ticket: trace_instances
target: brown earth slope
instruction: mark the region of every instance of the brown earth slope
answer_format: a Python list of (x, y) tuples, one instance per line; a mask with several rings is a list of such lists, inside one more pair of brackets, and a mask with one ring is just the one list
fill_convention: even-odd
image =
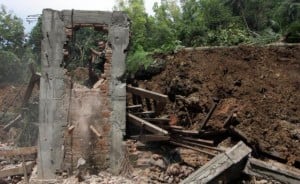
[(220, 129), (227, 116), (233, 111), (237, 112), (237, 119), (239, 123), (236, 127), (243, 132), (248, 137), (251, 142), (258, 143), (261, 148), (286, 159), (293, 163), (295, 158), (300, 158), (300, 46), (268, 46), (264, 47), (244, 46), (236, 48), (221, 48), (186, 51), (182, 51), (176, 54), (166, 57), (167, 62), (165, 70), (159, 75), (154, 76), (150, 81), (140, 81), (140, 87), (142, 87), (169, 95), (170, 99), (174, 101), (176, 95), (180, 95), (184, 97), (184, 102), (177, 100), (171, 104), (167, 110), (167, 114), (175, 114), (179, 120), (179, 124), (186, 125), (187, 128), (192, 129), (198, 128), (201, 121), (202, 121), (212, 105), (212, 98), (217, 96), (220, 100), (219, 105), (209, 121), (208, 126), (213, 129)]

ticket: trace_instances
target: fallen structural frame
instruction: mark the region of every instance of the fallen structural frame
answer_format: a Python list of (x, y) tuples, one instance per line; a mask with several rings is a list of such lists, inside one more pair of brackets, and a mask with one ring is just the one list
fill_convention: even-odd
[(235, 179), (239, 174), (237, 173), (242, 172), (242, 171), (246, 163), (248, 155), (250, 154), (252, 150), (245, 144), (241, 141), (240, 142), (230, 149), (225, 152), (220, 154), (216, 156), (211, 160), (203, 166), (193, 173), (191, 175), (181, 182), (181, 184), (202, 183), (218, 183), (218, 181), (225, 181), (226, 183)]

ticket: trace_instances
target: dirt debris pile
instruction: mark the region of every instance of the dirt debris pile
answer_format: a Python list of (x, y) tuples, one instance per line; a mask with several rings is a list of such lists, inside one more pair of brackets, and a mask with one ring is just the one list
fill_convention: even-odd
[[(195, 49), (190, 52), (188, 48), (173, 55), (165, 57), (165, 69), (159, 75), (153, 76), (151, 80), (138, 80), (139, 87), (160, 93), (159, 94), (140, 89), (131, 88), (131, 92), (135, 92), (145, 99), (147, 104), (127, 104), (127, 117), (143, 128), (137, 128), (139, 135), (130, 134), (126, 136), (139, 140), (144, 140), (148, 144), (143, 144), (138, 141), (128, 140), (124, 143), (127, 148), (125, 163), (121, 163), (123, 170), (119, 176), (113, 176), (106, 171), (97, 173), (84, 172), (74, 175), (65, 172), (59, 173), (57, 183), (179, 183), (190, 179), (194, 176), (201, 178), (196, 174), (205, 168), (213, 167), (212, 160), (218, 161), (218, 156), (226, 154), (241, 139), (253, 152), (242, 159), (241, 165), (239, 182), (248, 183), (281, 183), (282, 176), (289, 176), (288, 180), (295, 181), (300, 181), (299, 167), (300, 163), (300, 111), (299, 107), (300, 101), (300, 45), (289, 46), (247, 47)], [(25, 158), (26, 163), (19, 157), (9, 161), (6, 157), (0, 156), (0, 171), (1, 175), (14, 167), (19, 169), (8, 176), (3, 177), (6, 181), (14, 183), (26, 183), (26, 172), (31, 173), (30, 179), (30, 183), (39, 183), (36, 179), (36, 168), (31, 172), (35, 158)], [(0, 145), (0, 155), (9, 153), (15, 157), (17, 153), (14, 148), (9, 147), (9, 151), (5, 151), (9, 144)], [(23, 169), (22, 163), (31, 165), (27, 171)], [(36, 154), (36, 147), (26, 148)], [(274, 159), (285, 165), (272, 164)], [(133, 124), (128, 124), (127, 129), (131, 129)], [(257, 173), (251, 173), (258, 167)], [(155, 99), (151, 105), (151, 98)], [(5, 141), (3, 136), (1, 143)], [(169, 102), (165, 103), (167, 97)], [(226, 175), (227, 171), (221, 173)]]
[(188, 129), (197, 129), (213, 104), (213, 98), (216, 97), (221, 100), (207, 125), (207, 129), (219, 130), (223, 129), (224, 122), (230, 114), (234, 114), (236, 123), (236, 128), (244, 133), (248, 140), (267, 152), (277, 156), (292, 164), (300, 157), (299, 127), (300, 119), (300, 85), (299, 81), (300, 77), (300, 45), (292, 46), (267, 46), (263, 47), (245, 46), (229, 48), (221, 48), (195, 49), (191, 51), (182, 51), (176, 54), (166, 57), (166, 69), (159, 75), (154, 76), (151, 80), (145, 81), (139, 81), (140, 87), (153, 90), (168, 95), (172, 102), (166, 110), (166, 114), (175, 114), (179, 120), (179, 124), (183, 125)]

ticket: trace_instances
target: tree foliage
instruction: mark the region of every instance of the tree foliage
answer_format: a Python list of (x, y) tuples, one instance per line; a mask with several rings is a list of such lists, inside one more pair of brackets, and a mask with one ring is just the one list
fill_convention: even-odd
[(31, 51), (24, 47), (24, 29), (23, 24), (21, 19), (16, 16), (12, 13), (7, 11), (3, 4), (1, 5), (0, 14), (0, 82), (15, 82), (23, 80), (25, 72), (24, 68), (27, 62), (31, 56)]
[(151, 18), (153, 23), (152, 25), (152, 29), (151, 33), (148, 38), (150, 38), (149, 41), (151, 44), (151, 51), (170, 52), (174, 50), (181, 43), (178, 39), (178, 34), (177, 29), (181, 26), (178, 24), (180, 21), (180, 8), (176, 3), (176, 1), (172, 0), (166, 0), (161, 2), (161, 5), (158, 5), (158, 3), (155, 3), (153, 7), (154, 15), (154, 16), (149, 17)]
[[(148, 15), (145, 11), (143, 0), (117, 0), (116, 9), (124, 11), (128, 14), (132, 22), (131, 31), (132, 31), (131, 46), (131, 50), (128, 57), (128, 65), (144, 65), (141, 56), (147, 56), (154, 52), (172, 52), (182, 45), (187, 46), (201, 46), (234, 45), (252, 43), (261, 43), (259, 44), (269, 43), (278, 40), (283, 35), (291, 35), (294, 41), (298, 34), (297, 30), (297, 26), (299, 22), (299, 3), (295, 0), (179, 0), (163, 0), (159, 3), (155, 3), (153, 7), (154, 15)], [(138, 58), (140, 61), (133, 61)], [(137, 68), (129, 66), (128, 68)], [(150, 60), (144, 59), (148, 62)]]
[(131, 47), (133, 50), (137, 49), (141, 47), (145, 47), (147, 45), (146, 42), (147, 29), (146, 29), (148, 22), (148, 16), (145, 10), (144, 4), (144, 0), (118, 0), (116, 5), (114, 9), (119, 10), (126, 12), (131, 20)]
[(27, 46), (31, 48), (34, 56), (34, 59), (38, 65), (39, 64), (41, 63), (41, 46), (42, 36), (42, 32), (41, 27), (42, 29), (42, 22), (41, 17), (39, 17), (36, 24), (31, 31), (29, 35), (29, 40), (28, 38)]
[[(128, 15), (131, 21), (131, 36), (130, 47), (127, 60), (127, 66), (128, 70), (136, 71), (140, 67), (147, 67), (152, 62), (150, 55), (156, 52), (170, 53), (183, 46), (189, 47), (204, 46), (233, 45), (253, 43), (262, 44), (273, 42), (285, 37), (287, 42), (299, 42), (300, 36), (299, 30), (300, 24), (300, 5), (299, 0), (163, 0), (153, 5), (153, 13), (150, 15), (146, 13), (144, 0), (116, 0), (115, 10), (125, 11)], [(24, 43), (24, 30), (21, 19), (6, 11), (3, 5), (0, 11), (0, 49), (3, 51), (12, 52), (22, 64), (32, 60), (40, 62), (41, 38), (41, 21), (40, 18), (30, 34), (28, 43)], [(76, 34), (76, 42), (70, 43), (71, 52), (77, 53), (75, 60), (79, 65), (74, 66), (83, 66), (90, 48), (98, 38), (90, 29), (80, 29)], [(8, 55), (7, 57), (12, 59), (12, 55)]]
[(1, 5), (0, 14), (0, 49), (2, 50), (11, 51), (17, 54), (18, 55), (20, 54), (20, 50), (22, 47), (24, 39), (24, 29), (23, 24), (21, 19), (11, 13), (7, 11), (4, 5)]
[(118, 0), (115, 9), (120, 10), (126, 12), (131, 20), (131, 36), (130, 49), (127, 58), (127, 70), (133, 72), (137, 70), (141, 66), (145, 66), (148, 61), (148, 54), (145, 49), (150, 47), (149, 41), (149, 37), (151, 33), (153, 23), (146, 13), (143, 0)]
[(22, 67), (21, 61), (13, 52), (9, 51), (0, 50), (0, 83), (5, 82), (15, 82), (19, 80), (19, 79), (22, 75), (23, 68)]

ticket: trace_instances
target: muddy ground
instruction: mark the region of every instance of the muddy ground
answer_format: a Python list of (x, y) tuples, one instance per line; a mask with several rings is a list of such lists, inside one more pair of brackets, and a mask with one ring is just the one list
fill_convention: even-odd
[(164, 70), (159, 74), (147, 80), (138, 80), (139, 87), (141, 87), (168, 95), (171, 101), (166, 110), (165, 114), (174, 114), (178, 120), (177, 124), (183, 125), (188, 129), (198, 129), (201, 123), (211, 107), (213, 103), (213, 98), (217, 97), (220, 101), (216, 109), (208, 123), (206, 129), (211, 129), (218, 130), (223, 129), (223, 124), (227, 117), (233, 112), (236, 114), (237, 123), (236, 128), (243, 132), (250, 142), (272, 154), (285, 159), (291, 164), (296, 159), (300, 160), (300, 67), (300, 45), (292, 46), (267, 46), (263, 47), (253, 46), (245, 46), (230, 48), (204, 49), (189, 51), (185, 50), (172, 55), (160, 57), (166, 60), (166, 65)]

